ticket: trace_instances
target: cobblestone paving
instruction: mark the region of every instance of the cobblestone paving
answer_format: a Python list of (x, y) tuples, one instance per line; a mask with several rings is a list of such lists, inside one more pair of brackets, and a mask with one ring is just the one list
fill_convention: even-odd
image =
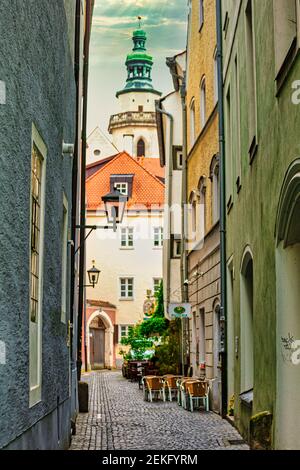
[(143, 401), (143, 394), (136, 383), (132, 383), (123, 378), (120, 372), (101, 371), (88, 374), (82, 378), (89, 383), (89, 394), (90, 402), (89, 413), (80, 413), (77, 420), (76, 435), (72, 439), (71, 450), (197, 450), (212, 449), (219, 450), (248, 449), (246, 444), (232, 445), (227, 440), (241, 440), (240, 434), (228, 423), (212, 412), (197, 411), (193, 413), (186, 411), (175, 403), (157, 401), (152, 403)]

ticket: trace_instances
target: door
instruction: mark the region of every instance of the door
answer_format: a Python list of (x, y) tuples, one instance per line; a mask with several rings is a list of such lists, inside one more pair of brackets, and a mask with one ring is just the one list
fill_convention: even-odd
[(93, 370), (100, 369), (105, 367), (105, 330), (97, 328), (90, 328), (90, 347), (91, 367)]

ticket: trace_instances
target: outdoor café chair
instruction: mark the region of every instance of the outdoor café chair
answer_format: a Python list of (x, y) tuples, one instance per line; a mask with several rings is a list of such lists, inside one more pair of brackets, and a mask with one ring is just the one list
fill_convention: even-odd
[(192, 378), (188, 378), (186, 379), (181, 381), (180, 385), (180, 389), (181, 393), (180, 394), (181, 400), (181, 404), (183, 408), (187, 410), (189, 407), (190, 401), (189, 403), (188, 396), (188, 384), (191, 384), (195, 382), (199, 382), (201, 381), (197, 378), (193, 379)]
[(162, 397), (164, 402), (166, 400), (164, 383), (162, 377), (152, 376), (146, 376), (143, 378), (144, 390), (144, 400), (148, 400), (148, 398), (151, 403), (156, 394), (160, 399)]
[(172, 402), (172, 399), (173, 395), (177, 393), (177, 378), (179, 377), (172, 375), (165, 375), (163, 378), (165, 386), (166, 389), (167, 387), (169, 397), (169, 401)]
[(196, 401), (196, 407), (200, 407), (200, 403), (202, 400), (203, 406), (204, 406), (206, 411), (209, 411), (209, 387), (207, 382), (205, 381), (187, 381), (186, 384), (187, 393), (189, 400), (190, 411), (192, 412), (194, 411), (194, 407), (193, 402)]

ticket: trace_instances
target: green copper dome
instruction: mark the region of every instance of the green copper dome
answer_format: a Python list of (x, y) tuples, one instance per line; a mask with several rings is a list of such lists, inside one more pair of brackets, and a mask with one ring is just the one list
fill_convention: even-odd
[(153, 58), (146, 53), (146, 48), (145, 46), (147, 38), (146, 32), (141, 29), (133, 31), (133, 36), (132, 38), (134, 45), (132, 53), (128, 54), (126, 59), (127, 75), (126, 85), (123, 90), (117, 92), (116, 96), (133, 91), (149, 91), (155, 93), (162, 94), (153, 89), (151, 74), (153, 63)]

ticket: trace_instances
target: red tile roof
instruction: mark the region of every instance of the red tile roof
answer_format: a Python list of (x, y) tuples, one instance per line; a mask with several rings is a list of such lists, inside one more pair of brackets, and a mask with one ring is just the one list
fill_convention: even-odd
[(100, 169), (100, 168), (106, 164), (111, 160), (118, 154), (114, 154), (116, 155), (113, 155), (97, 161), (86, 166), (86, 179), (87, 179)]
[(164, 202), (164, 185), (160, 179), (159, 175), (157, 176), (151, 172), (151, 168), (156, 173), (159, 165), (158, 158), (156, 163), (145, 164), (145, 160), (150, 160), (150, 158), (144, 159), (142, 163), (125, 152), (122, 152), (115, 157), (87, 179), (86, 183), (87, 201), (87, 209), (92, 210), (103, 209), (101, 197), (110, 192), (110, 176), (114, 174), (123, 175), (134, 174), (132, 192), (132, 196), (127, 203), (127, 207), (131, 209), (136, 209), (140, 206), (145, 206), (149, 208), (154, 205), (162, 206)]
[(151, 173), (160, 179), (164, 179), (165, 177), (165, 168), (160, 166), (160, 159), (158, 158), (150, 158), (140, 157), (137, 159), (140, 164)]

